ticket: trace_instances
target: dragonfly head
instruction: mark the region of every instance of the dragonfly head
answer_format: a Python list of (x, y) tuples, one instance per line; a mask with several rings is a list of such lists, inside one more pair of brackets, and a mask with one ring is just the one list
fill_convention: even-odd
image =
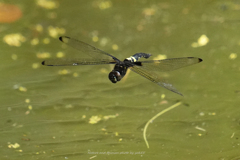
[(109, 78), (112, 83), (116, 83), (116, 82), (121, 80), (122, 77), (121, 76), (119, 72), (117, 71), (111, 71), (109, 74)]

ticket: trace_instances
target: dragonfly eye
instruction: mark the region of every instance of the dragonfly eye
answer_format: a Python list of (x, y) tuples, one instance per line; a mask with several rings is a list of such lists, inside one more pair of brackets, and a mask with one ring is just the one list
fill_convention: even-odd
[(121, 80), (121, 76), (119, 72), (115, 71), (113, 71), (109, 73), (109, 78), (112, 83), (116, 83), (116, 82)]

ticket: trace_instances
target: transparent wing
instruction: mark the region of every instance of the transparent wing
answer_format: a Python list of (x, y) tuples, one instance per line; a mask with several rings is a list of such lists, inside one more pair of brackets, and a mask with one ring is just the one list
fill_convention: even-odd
[(87, 57), (91, 56), (90, 57), (92, 58), (83, 58), (67, 59), (53, 59), (47, 60), (42, 62), (43, 65), (52, 66), (64, 66), (83, 65), (91, 65), (110, 64), (116, 64), (119, 60), (115, 57), (99, 49), (81, 41), (68, 37), (64, 36), (59, 38), (62, 42), (76, 49), (82, 53), (81, 57), (85, 57), (85, 55), (89, 55)]
[(42, 62), (42, 65), (51, 66), (68, 66), (85, 65), (93, 65), (110, 64), (116, 64), (116, 61), (112, 59), (111, 61), (102, 59), (91, 59), (83, 58), (85, 59), (81, 58), (82, 59), (78, 58), (74, 58), (76, 59), (52, 59), (46, 60)]
[(59, 38), (60, 40), (61, 41), (66, 44), (76, 49), (85, 54), (86, 54), (95, 59), (101, 59), (108, 60), (110, 61), (114, 59), (114, 60), (118, 60), (117, 58), (97, 48), (81, 41), (77, 40), (76, 39), (64, 36)]
[(183, 96), (177, 89), (173, 87), (173, 85), (169, 83), (165, 80), (161, 78), (158, 76), (157, 75), (157, 74), (153, 72), (148, 70), (149, 69), (144, 68), (141, 66), (134, 66), (129, 69), (137, 73), (147, 79), (159, 85), (160, 86), (165, 88), (182, 96)]
[(175, 70), (180, 68), (188, 66), (199, 63), (203, 60), (202, 59), (194, 57), (184, 57), (180, 58), (174, 58), (161, 60), (157, 60), (143, 61), (141, 63), (142, 66), (141, 67), (146, 69), (156, 71), (163, 72)]
[(203, 60), (202, 59), (194, 57), (185, 57), (181, 58), (176, 58), (161, 60), (154, 60), (138, 62), (137, 61), (138, 65), (135, 65), (129, 69), (139, 74), (145, 78), (171, 91), (183, 96), (173, 85), (168, 82), (162, 78), (161, 78), (157, 72), (163, 72), (175, 70), (180, 68), (188, 66), (199, 63)]

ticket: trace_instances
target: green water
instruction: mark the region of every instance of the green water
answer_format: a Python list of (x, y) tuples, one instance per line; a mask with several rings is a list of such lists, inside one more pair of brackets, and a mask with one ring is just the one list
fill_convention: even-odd
[[(24, 12), (22, 18), (14, 23), (0, 25), (1, 48), (0, 109), (1, 120), (0, 133), (0, 159), (166, 159), (200, 160), (205, 159), (240, 159), (239, 149), (240, 123), (240, 87), (239, 78), (240, 68), (239, 63), (240, 37), (239, 33), (240, 23), (239, 19), (240, 1), (195, 0), (173, 1), (152, 0), (148, 1), (143, 0), (135, 1), (114, 0), (108, 1), (101, 0), (49, 1), (57, 4), (55, 8), (49, 9), (37, 5), (37, 1), (2, 1), (16, 5)], [(108, 74), (113, 66), (106, 65), (96, 66), (50, 67), (42, 66), (41, 62), (48, 58), (39, 58), (38, 54), (46, 52), (54, 59), (58, 52), (63, 52), (66, 58), (81, 58), (77, 51), (61, 43), (57, 38), (64, 35), (73, 37), (97, 47), (117, 57), (122, 60), (138, 52), (150, 53), (155, 57), (160, 54), (165, 55), (169, 58), (180, 57), (199, 57), (203, 59), (202, 63), (163, 74), (185, 97), (182, 97), (151, 82), (132, 72), (127, 77), (117, 84), (111, 83), (108, 79)], [(147, 139), (151, 148), (147, 148), (142, 135), (144, 126), (149, 119), (164, 109), (179, 101), (184, 103), (159, 117), (150, 124), (147, 131)], [(14, 33), (21, 34), (26, 40), (18, 47), (9, 45), (3, 41), (5, 36)], [(195, 48), (190, 45), (198, 40), (202, 35), (206, 35), (210, 41), (204, 46)], [(65, 33), (59, 31), (55, 38), (49, 34), (48, 27), (64, 29)], [(97, 124), (90, 124), (89, 119), (93, 116), (97, 116), (102, 119)], [(67, 69), (67, 74), (59, 74), (63, 69)], [(231, 54), (239, 56), (234, 59), (229, 58)], [(37, 39), (40, 43), (34, 44), (33, 39)], [(113, 116), (105, 121), (104, 116)], [(39, 31), (37, 25), (43, 27)]]

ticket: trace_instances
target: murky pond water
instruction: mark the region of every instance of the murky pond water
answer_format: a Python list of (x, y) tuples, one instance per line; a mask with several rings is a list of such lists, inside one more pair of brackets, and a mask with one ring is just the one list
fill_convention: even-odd
[[(180, 2), (156, 0), (147, 1), (93, 0), (86, 1), (80, 0), (71, 1), (43, 0), (17, 2), (12, 0), (3, 2), (7, 6), (15, 6), (2, 13), (5, 17), (15, 13), (17, 18), (2, 22), (0, 28), (2, 40), (1, 47), (1, 74), (0, 83), (1, 87), (0, 98), (1, 128), (0, 133), (1, 159), (132, 159), (185, 159), (239, 159), (239, 134), (240, 110), (239, 106), (240, 90), (239, 75), (240, 71), (239, 60), (240, 39), (239, 32), (240, 23), (238, 15), (240, 11), (240, 1), (229, 1), (203, 0), (191, 1), (185, 0)], [(138, 52), (152, 53), (152, 58), (199, 57), (203, 59), (201, 63), (174, 71), (163, 73), (162, 77), (170, 81), (185, 97), (180, 96), (157, 85), (130, 71), (125, 78), (116, 84), (111, 83), (108, 78), (108, 73), (112, 70), (113, 65), (54, 67), (42, 66), (41, 62), (46, 59), (63, 58), (81, 58), (79, 52), (57, 40), (59, 36), (70, 36), (97, 47), (117, 57), (122, 60)], [(148, 128), (146, 135), (150, 148), (147, 147), (143, 137), (143, 129), (146, 122), (158, 113), (179, 101), (183, 104), (164, 114), (153, 121)]]

